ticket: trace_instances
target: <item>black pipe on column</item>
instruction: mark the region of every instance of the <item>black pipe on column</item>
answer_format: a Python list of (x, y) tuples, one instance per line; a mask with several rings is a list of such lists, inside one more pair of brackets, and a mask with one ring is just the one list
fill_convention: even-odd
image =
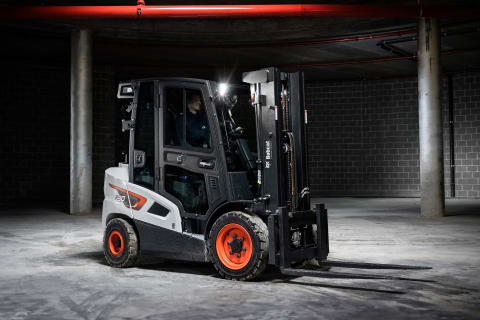
[(455, 182), (455, 152), (454, 129), (454, 107), (453, 94), (454, 96), (453, 87), (453, 80), (451, 74), (448, 77), (448, 92), (449, 98), (448, 104), (449, 118), (449, 132), (450, 140), (449, 138), (450, 148), (450, 186), (451, 190), (450, 194), (451, 198), (455, 198), (455, 193), (456, 189)]

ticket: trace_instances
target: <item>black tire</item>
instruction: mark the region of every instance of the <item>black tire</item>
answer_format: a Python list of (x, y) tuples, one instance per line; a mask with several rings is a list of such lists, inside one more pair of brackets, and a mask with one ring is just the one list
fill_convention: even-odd
[[(138, 249), (138, 242), (136, 233), (132, 225), (124, 219), (118, 218), (114, 218), (108, 222), (105, 230), (103, 242), (104, 254), (107, 261), (110, 266), (118, 268), (123, 268), (133, 266), (137, 259), (139, 250)], [(116, 243), (112, 247), (109, 240)]]
[[(208, 247), (210, 259), (218, 273), (222, 278), (234, 280), (249, 280), (259, 276), (266, 266), (268, 261), (268, 230), (266, 224), (258, 216), (249, 214), (239, 211), (233, 211), (220, 216), (215, 222), (210, 230), (208, 242)], [(251, 256), (247, 264), (240, 269), (235, 270), (230, 268), (224, 264), (218, 254), (216, 244), (220, 232), (226, 225), (236, 224), (241, 226), (247, 231), (251, 241)]]

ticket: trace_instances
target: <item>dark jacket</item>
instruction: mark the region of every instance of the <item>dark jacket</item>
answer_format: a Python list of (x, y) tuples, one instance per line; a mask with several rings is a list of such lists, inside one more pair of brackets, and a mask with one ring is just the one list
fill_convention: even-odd
[[(186, 142), (190, 145), (194, 147), (198, 147), (202, 148), (205, 143), (209, 146), (209, 134), (208, 121), (204, 112), (198, 112), (194, 114), (188, 111), (186, 113)], [(182, 141), (183, 133), (183, 116), (177, 120), (176, 127), (177, 131), (177, 135)]]

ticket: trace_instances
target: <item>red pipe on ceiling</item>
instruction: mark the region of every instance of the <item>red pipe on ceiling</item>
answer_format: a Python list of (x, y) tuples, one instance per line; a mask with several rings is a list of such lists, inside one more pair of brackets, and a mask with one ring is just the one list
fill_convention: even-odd
[(206, 5), (184, 6), (145, 6), (141, 0), (137, 6), (19, 6), (3, 7), (0, 11), (0, 18), (5, 19), (102, 19), (107, 18), (111, 19), (154, 18), (200, 18), (205, 19), (228, 18), (255, 18), (278, 17), (368, 17), (372, 18), (391, 17), (413, 18), (422, 17), (480, 17), (480, 7), (438, 6), (417, 6), (353, 5), (329, 5), (315, 4), (311, 5), (295, 4), (271, 5)]

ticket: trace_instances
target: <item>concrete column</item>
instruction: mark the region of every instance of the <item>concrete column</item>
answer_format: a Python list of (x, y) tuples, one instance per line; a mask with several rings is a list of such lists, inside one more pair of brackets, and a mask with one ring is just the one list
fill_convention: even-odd
[(440, 88), (440, 37), (439, 28), (436, 19), (430, 18), (420, 18), (418, 28), (418, 87), (419, 109), (419, 135), (420, 157), (421, 216), (444, 216), (445, 209), (444, 190), (443, 141), (441, 117)]
[(71, 36), (71, 124), (70, 147), (70, 214), (76, 214), (89, 213), (92, 209), (92, 41), (92, 35), (90, 30), (73, 30)]

